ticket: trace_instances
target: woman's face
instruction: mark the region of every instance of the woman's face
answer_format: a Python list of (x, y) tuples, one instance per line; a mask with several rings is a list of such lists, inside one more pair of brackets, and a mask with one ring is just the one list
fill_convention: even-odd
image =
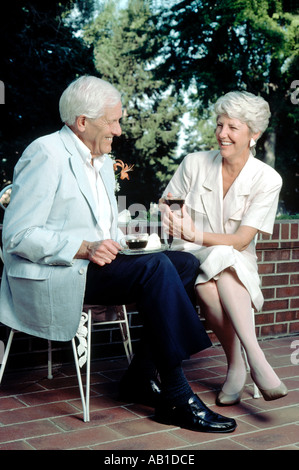
[(242, 122), (235, 118), (231, 118), (224, 114), (217, 117), (216, 136), (222, 157), (230, 159), (247, 159), (249, 154), (250, 144), (251, 138), (257, 138), (258, 134), (253, 135), (246, 123)]

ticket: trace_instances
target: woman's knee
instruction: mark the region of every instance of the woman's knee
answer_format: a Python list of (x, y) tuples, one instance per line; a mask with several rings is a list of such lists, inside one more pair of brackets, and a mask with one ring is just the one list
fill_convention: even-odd
[(209, 306), (215, 305), (215, 302), (219, 303), (219, 295), (216, 283), (214, 280), (210, 280), (205, 283), (195, 285), (195, 289), (196, 293), (199, 303), (204, 305)]

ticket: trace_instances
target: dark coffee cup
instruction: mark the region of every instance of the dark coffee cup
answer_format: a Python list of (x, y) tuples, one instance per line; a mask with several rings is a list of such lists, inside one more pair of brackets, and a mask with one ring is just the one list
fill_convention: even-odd
[(129, 249), (134, 250), (138, 249), (142, 249), (146, 247), (148, 242), (147, 240), (143, 239), (130, 239), (130, 238), (126, 240), (127, 246), (128, 244)]
[(149, 235), (146, 233), (142, 234), (128, 234), (125, 238), (121, 240), (121, 244), (125, 247), (126, 246), (127, 247), (131, 250), (137, 250), (146, 248), (148, 241)]
[(172, 206), (176, 205), (181, 208), (184, 205), (185, 201), (186, 200), (178, 196), (174, 196), (172, 197), (166, 197), (164, 200), (167, 205), (171, 207), (174, 207)]

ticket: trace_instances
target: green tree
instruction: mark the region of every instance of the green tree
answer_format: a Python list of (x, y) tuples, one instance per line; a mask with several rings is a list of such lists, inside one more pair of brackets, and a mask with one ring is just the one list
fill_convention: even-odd
[[(36, 1), (10, 0), (5, 7), (5, 16), (2, 20), (0, 35), (0, 41), (2, 48), (2, 60), (1, 79), (5, 85), (5, 104), (0, 108), (1, 124), (0, 130), (1, 144), (0, 157), (1, 185), (12, 178), (13, 169), (24, 148), (35, 138), (43, 134), (57, 130), (61, 125), (58, 108), (59, 97), (66, 86), (79, 75), (86, 73), (96, 73), (93, 64), (92, 48), (87, 46), (80, 37), (74, 36), (72, 27), (65, 21), (75, 5), (82, 3), (69, 1), (63, 4), (53, 0)], [(88, 3), (94, 3), (85, 1), (86, 7)]]
[(199, 120), (204, 110), (221, 95), (231, 90), (242, 89), (261, 95), (269, 102), (272, 114), (271, 125), (259, 143), (258, 155), (265, 161), (279, 170), (287, 183), (282, 190), (282, 198), (293, 206), (291, 202), (298, 199), (298, 177), (294, 177), (298, 158), (298, 107), (290, 101), (290, 84), (299, 77), (298, 60), (298, 32), (299, 20), (297, 3), (278, 0), (217, 0), (212, 2), (208, 0), (185, 0), (179, 2), (171, 9), (161, 7), (159, 27), (159, 33), (163, 39), (163, 49), (161, 53), (163, 59), (156, 70), (157, 76), (169, 77), (166, 85), (170, 83), (179, 91), (191, 89), (190, 98)]
[(104, 2), (103, 9), (95, 20), (85, 30), (84, 38), (88, 44), (93, 44), (94, 50), (95, 67), (102, 78), (112, 82), (121, 91), (124, 110), (122, 122), (123, 135), (115, 142), (113, 149), (114, 157), (134, 166), (134, 172), (130, 174), (130, 181), (121, 181), (121, 193), (127, 196), (128, 204), (138, 202), (148, 207), (151, 201), (156, 202), (177, 165), (175, 160), (177, 140), (180, 126), (179, 119), (182, 114), (182, 106), (172, 94), (171, 88), (163, 86), (163, 78), (155, 79), (153, 72), (158, 57), (161, 44), (156, 34), (156, 26), (158, 19), (152, 12), (150, 8), (150, 2), (145, 0), (129, 0), (127, 8), (123, 10), (119, 10), (117, 1)]

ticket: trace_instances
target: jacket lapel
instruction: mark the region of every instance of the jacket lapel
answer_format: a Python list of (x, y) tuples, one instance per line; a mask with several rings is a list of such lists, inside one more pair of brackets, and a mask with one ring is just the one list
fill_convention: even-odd
[[(226, 195), (225, 199), (223, 217), (223, 223), (225, 224), (230, 218), (234, 218), (241, 219), (243, 212), (245, 200), (250, 193), (255, 165), (255, 159), (251, 154), (250, 156), (240, 173), (230, 188)], [(237, 215), (240, 210), (242, 214)]]
[(101, 177), (107, 192), (111, 207), (113, 220), (112, 221), (112, 238), (116, 237), (117, 230), (118, 216), (118, 212), (117, 203), (115, 195), (114, 176), (111, 172), (111, 167), (109, 157), (107, 157), (99, 172), (100, 176)]
[(201, 195), (202, 200), (211, 228), (214, 233), (223, 233), (223, 222), (222, 218), (223, 206), (222, 171), (222, 158), (220, 152), (215, 156), (215, 159), (211, 167), (211, 169), (207, 177), (203, 183), (203, 187), (205, 188), (206, 192)]
[(65, 127), (60, 130), (60, 135), (66, 149), (70, 155), (70, 162), (71, 168), (76, 178), (79, 187), (82, 193), (86, 199), (97, 222), (97, 209), (87, 176), (84, 171), (82, 158), (80, 156), (72, 140), (68, 134), (68, 132)]
[[(117, 204), (116, 203), (115, 192), (114, 181), (112, 178), (111, 172), (111, 168), (107, 161), (105, 161), (105, 162), (102, 166), (99, 171), (101, 177), (104, 184), (112, 207)], [(107, 159), (109, 158), (108, 156)]]

